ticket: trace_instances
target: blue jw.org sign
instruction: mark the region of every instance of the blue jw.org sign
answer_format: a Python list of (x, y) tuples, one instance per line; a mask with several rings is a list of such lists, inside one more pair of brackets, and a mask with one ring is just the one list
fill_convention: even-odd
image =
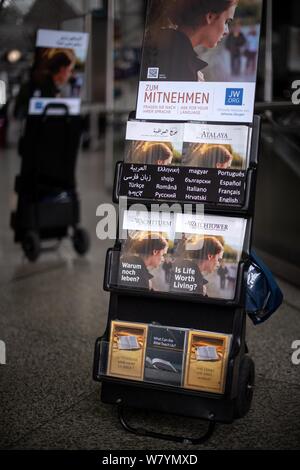
[(43, 108), (43, 101), (36, 101), (35, 105), (35, 109), (38, 110), (42, 110)]
[(226, 91), (225, 105), (242, 105), (243, 103), (243, 98), (244, 90), (241, 88), (227, 88)]

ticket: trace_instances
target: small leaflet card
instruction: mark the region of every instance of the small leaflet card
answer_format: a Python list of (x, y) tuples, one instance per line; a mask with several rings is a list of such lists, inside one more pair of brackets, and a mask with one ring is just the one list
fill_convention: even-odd
[(188, 338), (187, 355), (184, 380), (184, 387), (186, 388), (210, 392), (213, 393), (223, 394), (225, 390), (227, 368), (231, 336), (223, 334), (200, 331), (189, 331)]
[(148, 330), (148, 336), (146, 353), (144, 379), (146, 381), (159, 383), (174, 386), (181, 386), (183, 373), (186, 332), (188, 330), (173, 327), (157, 326), (149, 325)]
[(147, 336), (147, 330), (148, 326), (144, 324), (113, 321), (111, 323), (111, 327), (107, 375), (128, 379), (139, 380), (143, 380), (145, 355)]

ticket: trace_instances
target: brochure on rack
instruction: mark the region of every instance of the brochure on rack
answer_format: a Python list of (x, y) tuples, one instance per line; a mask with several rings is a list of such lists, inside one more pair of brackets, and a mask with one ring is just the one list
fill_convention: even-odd
[(184, 383), (184, 387), (188, 388), (216, 393), (224, 393), (226, 381), (226, 376), (231, 336), (229, 335), (196, 331), (190, 331), (188, 338), (187, 356)]
[(148, 325), (148, 336), (146, 354), (144, 380), (146, 381), (159, 383), (176, 386), (181, 386), (183, 381), (183, 374), (186, 332), (187, 330), (178, 328)]
[(136, 380), (143, 380), (145, 353), (147, 338), (147, 330), (148, 326), (144, 324), (138, 324), (114, 321), (111, 322), (110, 345), (107, 370), (107, 374), (113, 376), (124, 378), (128, 378)]

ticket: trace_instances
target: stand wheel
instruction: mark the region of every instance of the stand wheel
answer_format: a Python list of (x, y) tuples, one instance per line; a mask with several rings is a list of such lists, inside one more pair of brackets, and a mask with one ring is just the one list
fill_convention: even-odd
[(87, 253), (90, 247), (90, 238), (88, 233), (85, 229), (81, 228), (76, 228), (74, 231), (73, 240), (72, 238), (74, 250), (81, 256)]
[(235, 406), (235, 418), (242, 418), (247, 414), (250, 409), (252, 401), (254, 389), (255, 379), (255, 367), (254, 362), (249, 355), (244, 355), (241, 360), (239, 371), (238, 388), (238, 393)]
[(34, 262), (37, 260), (40, 254), (41, 250), (40, 241), (38, 233), (33, 231), (28, 231), (25, 235), (22, 241), (22, 247), (26, 257), (27, 257), (29, 261)]

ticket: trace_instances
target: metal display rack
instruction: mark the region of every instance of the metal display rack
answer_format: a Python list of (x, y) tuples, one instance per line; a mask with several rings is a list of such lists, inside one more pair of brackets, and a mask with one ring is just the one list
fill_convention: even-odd
[[(101, 399), (104, 403), (116, 404), (118, 408), (118, 416), (123, 428), (132, 433), (180, 442), (200, 444), (210, 437), (217, 422), (229, 423), (246, 415), (251, 405), (255, 377), (254, 362), (248, 354), (246, 342), (246, 331), (245, 294), (247, 279), (247, 272), (251, 243), (255, 198), (256, 177), (258, 161), (260, 133), (260, 118), (254, 115), (250, 161), (245, 184), (245, 201), (239, 208), (217, 204), (205, 204), (205, 214), (217, 214), (233, 217), (242, 217), (247, 219), (247, 224), (241, 260), (239, 265), (235, 298), (231, 300), (214, 299), (193, 295), (151, 292), (118, 286), (116, 281), (118, 272), (120, 252), (120, 240), (116, 240), (114, 248), (110, 249), (107, 254), (104, 282), (104, 289), (111, 292), (107, 326), (104, 335), (96, 340), (93, 376), (96, 381), (102, 382)], [(149, 324), (155, 324), (228, 334), (232, 335), (228, 364), (225, 391), (222, 395), (147, 382), (130, 380), (109, 376), (106, 369), (109, 350), (109, 343), (111, 324), (112, 320)], [(127, 423), (123, 413), (126, 407), (147, 409), (199, 418), (207, 421), (208, 425), (206, 433), (198, 438), (192, 438), (184, 436), (168, 435), (133, 427)], [(123, 163), (119, 162), (117, 166), (113, 197), (114, 201), (118, 203)], [(139, 198), (138, 202), (149, 206), (153, 201)], [(128, 207), (137, 201), (128, 199)], [(172, 201), (158, 201), (167, 203)]]
[[(241, 189), (237, 198), (224, 200), (217, 196), (219, 185), (217, 166), (208, 173), (213, 176), (209, 187), (210, 193), (202, 202), (188, 193), (182, 177), (187, 171), (187, 167), (180, 166), (175, 184), (176, 188), (171, 198), (167, 192), (161, 194), (156, 197), (153, 188), (159, 180), (157, 165), (142, 164), (144, 173), (150, 172), (151, 178), (143, 178), (142, 191), (128, 191), (130, 178), (135, 171), (128, 162), (117, 162), (113, 192), (113, 202), (122, 205), (126, 210), (137, 204), (142, 204), (148, 211), (153, 204), (170, 207), (175, 203), (183, 209), (186, 203), (193, 207), (192, 214), (196, 213), (198, 204), (204, 204), (204, 215), (221, 216), (246, 220), (246, 229), (237, 271), (235, 293), (232, 299), (209, 298), (203, 295), (180, 292), (160, 292), (129, 285), (123, 285), (119, 282), (120, 266), (120, 258), (123, 253), (123, 241), (117, 237), (114, 247), (107, 252), (103, 289), (110, 292), (110, 302), (106, 329), (102, 337), (96, 340), (94, 356), (93, 379), (102, 383), (101, 394), (101, 402), (117, 405), (119, 421), (126, 431), (139, 435), (193, 444), (201, 444), (211, 436), (217, 423), (231, 423), (236, 419), (244, 417), (251, 407), (255, 378), (255, 365), (248, 353), (246, 341), (246, 314), (245, 307), (248, 270), (250, 258), (260, 137), (260, 116), (254, 115), (252, 123), (247, 123), (252, 142), (247, 141), (247, 169), (232, 177), (238, 179)], [(145, 374), (135, 380), (132, 376), (111, 373), (110, 363), (113, 351), (114, 333), (114, 326), (113, 322), (156, 327), (206, 332), (231, 336), (224, 387), (221, 392), (209, 392), (205, 387), (194, 389), (181, 381), (179, 386), (169, 382), (163, 384), (155, 382)], [(195, 438), (182, 435), (171, 435), (131, 426), (125, 419), (124, 411), (127, 407), (150, 410), (201, 419), (207, 421), (207, 428), (203, 435)], [(159, 69), (157, 55), (159, 46), (154, 46), (152, 67)], [(209, 122), (209, 124), (238, 125), (246, 124), (239, 122)], [(153, 123), (173, 124), (175, 121), (148, 119)], [(129, 121), (144, 122), (136, 120), (136, 112), (129, 114)], [(133, 177), (140, 183), (139, 170)], [(140, 116), (157, 116), (160, 114), (144, 114), (140, 112)], [(187, 121), (176, 120), (176, 124), (188, 124)], [(183, 356), (190, 354), (183, 348)], [(162, 80), (172, 80), (166, 75)], [(158, 134), (153, 130), (152, 137)]]

